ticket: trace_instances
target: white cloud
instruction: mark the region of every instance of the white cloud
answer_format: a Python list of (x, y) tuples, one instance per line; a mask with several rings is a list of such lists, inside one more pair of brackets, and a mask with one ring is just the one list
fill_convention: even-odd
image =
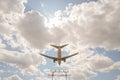
[(120, 76), (119, 74), (115, 80), (120, 80)]
[(41, 76), (43, 73), (40, 71), (39, 71), (37, 67), (39, 66), (31, 65), (30, 66), (24, 69), (21, 69), (21, 73), (24, 75), (32, 75)]
[[(119, 13), (120, 6), (119, 5), (120, 1), (117, 0), (115, 1), (112, 0), (110, 1), (105, 0), (104, 2), (100, 1), (96, 2), (85, 3), (76, 5), (70, 6), (70, 9), (67, 9), (66, 13), (69, 13), (68, 17), (64, 17), (62, 13), (60, 11), (56, 12), (55, 17), (55, 21), (60, 21), (62, 27), (56, 27), (51, 29), (46, 28), (44, 16), (43, 16), (37, 12), (32, 11), (25, 14), (25, 15), (20, 21), (19, 25), (18, 30), (20, 30), (22, 36), (33, 46), (37, 48), (40, 48), (44, 46), (53, 41), (56, 42), (59, 40), (58, 42), (66, 43), (65, 42), (71, 43), (72, 47), (76, 47), (79, 51), (81, 47), (87, 46), (87, 48), (92, 47), (102, 47), (115, 49), (113, 48), (119, 48), (119, 39), (120, 39), (118, 35), (120, 34), (119, 31), (120, 31), (119, 26), (120, 28), (119, 20), (118, 16), (120, 16), (118, 13)], [(89, 63), (92, 68), (94, 68), (99, 71), (103, 71), (114, 64), (114, 62), (109, 58), (101, 55), (97, 55), (92, 57), (94, 58), (90, 60)], [(56, 23), (51, 23), (56, 26), (57, 26)], [(50, 34), (49, 29), (51, 32)], [(52, 40), (51, 38), (52, 35)]]
[[(40, 51), (36, 49), (33, 48), (33, 49), (27, 47), (23, 48), (18, 48), (23, 52), (19, 52), (16, 50), (17, 51), (6, 50), (5, 46), (6, 47), (9, 47), (7, 46), (3, 43), (2, 42), (1, 38), (0, 40), (0, 46), (1, 44), (0, 51), (0, 61), (5, 63), (6, 64), (10, 65), (10, 66), (18, 68), (20, 70), (21, 74), (26, 75), (34, 75), (39, 76), (43, 74), (43, 72), (42, 74), (40, 70), (39, 72), (38, 66), (44, 64), (45, 64), (45, 59), (38, 54)], [(10, 37), (13, 37), (11, 36), (1, 36), (6, 40), (5, 42), (9, 45), (11, 45), (11, 41), (15, 42), (14, 41), (14, 39)], [(18, 47), (22, 47), (24, 46), (18, 45)], [(13, 47), (12, 47), (13, 49), (15, 48)]]
[[(2, 17), (0, 16), (0, 34), (3, 34), (4, 33), (6, 34), (6, 33), (10, 33), (10, 31), (9, 31), (10, 29), (8, 28), (13, 27), (4, 21), (2, 20)], [(1, 14), (0, 14), (1, 15)]]
[(42, 79), (47, 80), (51, 80), (48, 78), (42, 77), (38, 77), (35, 79), (40, 80), (44, 80)]
[(92, 69), (95, 69), (99, 71), (104, 71), (104, 69), (109, 68), (112, 64), (113, 66), (114, 61), (113, 63), (112, 59), (109, 58), (109, 57), (101, 55), (97, 55), (90, 57), (93, 59), (90, 59), (90, 67), (91, 65)]
[(3, 72), (4, 74), (4, 70), (0, 70), (0, 76)]
[(109, 57), (97, 54), (93, 55), (89, 55), (88, 57), (83, 57), (86, 55), (82, 55), (80, 56), (85, 58), (81, 59), (80, 57), (76, 57), (75, 59), (76, 60), (71, 63), (72, 64), (63, 65), (69, 67), (70, 69), (71, 74), (73, 78), (73, 79), (77, 80), (81, 79), (84, 80), (88, 78), (93, 77), (97, 75), (97, 72), (102, 72), (102, 73), (111, 71), (112, 70), (120, 70), (120, 62), (115, 62), (111, 59)]
[[(38, 12), (32, 11), (30, 11), (26, 13), (20, 13), (19, 11), (23, 12), (24, 8), (23, 3), (26, 1), (19, 2), (15, 5), (19, 4), (21, 7), (21, 9), (17, 12), (19, 13), (22, 15), (23, 15), (21, 19), (18, 18), (18, 20), (14, 19), (12, 21), (12, 25), (10, 26), (17, 26), (18, 33), (19, 31), (21, 35), (21, 36), (25, 38), (30, 44), (31, 45), (36, 48), (43, 48), (50, 43), (68, 43), (74, 46), (79, 45), (75, 48), (80, 47), (103, 47), (111, 49), (119, 48), (120, 43), (119, 45), (120, 38), (119, 36), (120, 26), (119, 22), (120, 20), (118, 17), (120, 16), (119, 12), (120, 6), (119, 4), (120, 2), (119, 0), (113, 1), (115, 0), (109, 0), (111, 1), (103, 0), (105, 1), (100, 1), (78, 4), (79, 5), (74, 5), (67, 7), (65, 11), (61, 12), (62, 11), (58, 11), (54, 14), (56, 15), (51, 19), (51, 26), (57, 26), (59, 27), (50, 28), (52, 29), (47, 28), (48, 24), (48, 22), (46, 22), (46, 18)], [(7, 32), (5, 28), (6, 27), (1, 27), (1, 31)], [(13, 9), (9, 10), (15, 13), (16, 13), (18, 9), (16, 10), (15, 10), (13, 6)], [(9, 23), (10, 23), (10, 20), (7, 20), (7, 23), (3, 20), (5, 24), (4, 26), (5, 26)], [(16, 21), (14, 20), (18, 21), (18, 24), (13, 22)], [(11, 20), (14, 17), (10, 17)], [(69, 14), (66, 16), (64, 15)]]
[(30, 11), (30, 12), (25, 13), (24, 17), (21, 19), (18, 25), (19, 25), (18, 28), (18, 29), (23, 37), (33, 46), (37, 48), (41, 48), (46, 46), (45, 45), (49, 42), (51, 42), (51, 40), (52, 36), (50, 35), (49, 31), (45, 26), (45, 17), (39, 13), (34, 11)]
[(1, 0), (0, 3), (0, 13), (2, 11), (4, 13), (16, 12), (20, 13), (23, 12), (25, 7), (24, 7), (23, 3), (24, 3), (28, 0), (9, 0), (11, 1), (7, 0)]
[(24, 3), (28, 1), (26, 0), (1, 0), (0, 3), (0, 34), (4, 34), (2, 33), (6, 34), (6, 33), (10, 34), (11, 33), (11, 29), (12, 31), (13, 29), (15, 26), (15, 25), (19, 19), (20, 15), (22, 15), (22, 13), (23, 13), (25, 8)]
[[(48, 43), (54, 43), (52, 42), (59, 43), (67, 43), (65, 42), (75, 45), (79, 45), (79, 47), (87, 46), (88, 47), (103, 47), (111, 49), (119, 48), (120, 43), (119, 45), (120, 37), (119, 38), (120, 25), (119, 23), (120, 19), (118, 18), (120, 15), (120, 4), (119, 6), (120, 1), (119, 0), (113, 1), (115, 0), (106, 1), (108, 0), (92, 2), (79, 4), (77, 5), (68, 6), (65, 11), (61, 12), (62, 11), (57, 11), (55, 14), (55, 15), (51, 21), (52, 22), (51, 24), (59, 27), (50, 29), (46, 27), (47, 24), (45, 16), (41, 15), (39, 12), (31, 11), (23, 14), (25, 6), (22, 4), (26, 2), (26, 0), (17, 1), (15, 0), (12, 1), (14, 2), (7, 5), (10, 2), (6, 0), (4, 1), (2, 0), (0, 4), (1, 4), (1, 14), (3, 14), (3, 16), (1, 16), (1, 20), (3, 21), (1, 24), (1, 33), (6, 32), (11, 28), (8, 28), (8, 26), (14, 27), (12, 26), (18, 26), (17, 29), (20, 32), (21, 36), (25, 38), (30, 44), (31, 45), (36, 48), (41, 48), (45, 47)], [(16, 13), (17, 13), (24, 16), (20, 19)], [(12, 6), (10, 10), (9, 7), (11, 4)], [(64, 16), (64, 14), (69, 14), (66, 16)], [(16, 22), (15, 21), (18, 21), (18, 25)], [(6, 12), (10, 14), (5, 14)], [(16, 5), (13, 6), (13, 4), (14, 4)], [(17, 20), (16, 18), (17, 16)]]
[(5, 62), (14, 64), (19, 67), (24, 69), (25, 68), (29, 67), (31, 65), (41, 64), (41, 59), (39, 55), (35, 54), (28, 54), (16, 53), (12, 51), (5, 51), (1, 50), (1, 57), (0, 57), (2, 61), (6, 61)]
[(37, 66), (43, 64), (43, 60), (42, 62), (43, 58), (38, 54), (34, 54), (30, 53), (29, 54), (16, 52), (14, 51), (9, 51), (2, 49), (0, 49), (0, 53), (1, 51), (0, 56), (0, 61), (4, 62), (11, 65), (16, 67), (20, 69), (21, 71), (22, 69), (22, 73), (23, 71), (25, 75), (26, 73), (38, 75), (39, 74), (39, 70), (38, 70)]
[(1, 38), (0, 41), (0, 48), (4, 48), (5, 46), (5, 44), (3, 44)]
[[(7, 33), (9, 33), (9, 31), (12, 27), (16, 32), (15, 35), (22, 37), (27, 41), (28, 41), (30, 45), (34, 48), (43, 48), (50, 43), (67, 43), (71, 45), (70, 50), (72, 50), (76, 49), (76, 51), (82, 52), (82, 50), (87, 48), (94, 47), (103, 47), (109, 49), (113, 49), (120, 48), (120, 42), (119, 44), (120, 38), (120, 18), (119, 20), (120, 14), (120, 1), (118, 0), (106, 0), (102, 1), (102, 0), (94, 2), (84, 3), (76, 5), (71, 5), (63, 12), (67, 12), (65, 13), (60, 12), (62, 11), (58, 11), (54, 14), (56, 15), (50, 20), (52, 21), (51, 26), (57, 26), (52, 28), (48, 28), (48, 24), (46, 20), (45, 16), (44, 16), (38, 12), (34, 11), (30, 11), (25, 13), (23, 13), (25, 8), (23, 4), (26, 0), (19, 0), (21, 1), (15, 0), (11, 0), (14, 2), (12, 3), (6, 0), (1, 0), (0, 5), (0, 14), (3, 16), (0, 16), (0, 34)], [(119, 69), (120, 63), (118, 62), (116, 63), (113, 61), (108, 57), (101, 55), (94, 55), (90, 54), (80, 55), (80, 54), (74, 59), (70, 59), (76, 62), (75, 63), (71, 63), (71, 65), (67, 65), (70, 67), (74, 65), (75, 66), (75, 70), (73, 70), (74, 74), (72, 75), (75, 80), (84, 79), (98, 75), (92, 70), (94, 69), (97, 71), (103, 72), (112, 70), (117, 69)], [(39, 74), (36, 67), (38, 64), (42, 64), (41, 61), (41, 57), (37, 54), (27, 54), (4, 50), (5, 49), (0, 49), (1, 53), (0, 56), (0, 60), (5, 62), (16, 66), (25, 71), (22, 72), (25, 73), (31, 73), (27, 71), (32, 71), (33, 73), (37, 73)], [(20, 43), (18, 41), (14, 45), (14, 41), (9, 43), (14, 46), (15, 46)], [(23, 44), (27, 44), (24, 40), (20, 40)], [(11, 41), (14, 39), (7, 39)], [(68, 14), (65, 17), (64, 14)], [(0, 43), (1, 46), (3, 44), (1, 43)], [(2, 48), (5, 46), (1, 47)]]
[(119, 6), (120, 1), (119, 0), (113, 1), (115, 0), (111, 0), (109, 1), (105, 0), (105, 2), (101, 2), (101, 1), (85, 3), (82, 4), (74, 5), (68, 9), (67, 13), (69, 13), (68, 17), (66, 17), (66, 20), (68, 21), (62, 20), (60, 21), (64, 22), (62, 24), (62, 29), (60, 33), (57, 33), (58, 35), (62, 33), (63, 33), (67, 34), (65, 35), (60, 39), (62, 43), (63, 42), (70, 42), (74, 44), (75, 45), (77, 44), (81, 46), (94, 47), (104, 47), (110, 49), (120, 48), (119, 43), (120, 39), (119, 35), (120, 29), (120, 22), (119, 24), (120, 19), (118, 18), (120, 15), (119, 13), (120, 9), (120, 4)]
[(1, 33), (5, 33), (9, 32), (7, 28), (3, 26), (6, 26), (4, 24), (0, 24), (0, 35)]
[[(29, 52), (29, 54), (25, 53), (21, 53), (16, 51), (10, 51), (3, 49), (7, 47), (9, 47), (4, 44), (3, 45), (1, 38), (0, 41), (0, 61), (1, 61), (14, 66), (17, 67), (22, 70), (22, 72), (30, 73), (33, 74), (37, 74), (38, 72), (37, 66), (40, 64), (42, 64), (42, 59), (39, 54), (36, 54), (35, 51), (36, 53), (36, 51), (32, 49), (27, 51), (28, 47), (25, 47), (24, 40), (21, 40), (17, 31), (15, 31), (17, 26), (16, 24), (17, 24), (20, 18), (24, 14), (24, 10), (25, 8), (24, 3), (28, 1), (26, 0), (10, 0), (12, 1), (6, 0), (1, 0), (0, 3), (0, 16), (1, 14), (0, 19), (0, 33), (2, 37), (4, 42), (8, 45), (9, 45), (13, 48), (17, 48), (17, 47), (22, 50), (21, 51), (25, 52)], [(7, 34), (7, 35), (4, 34), (8, 33)], [(33, 55), (32, 52), (34, 53)]]
[(71, 70), (71, 74), (74, 80), (80, 80), (78, 79), (84, 80), (97, 75), (95, 72), (88, 70), (81, 69), (77, 69), (72, 71)]
[(13, 75), (12, 76), (2, 79), (4, 80), (23, 80), (17, 75)]
[(112, 65), (107, 68), (104, 69), (104, 71), (116, 70), (120, 70), (120, 61), (118, 62), (116, 62)]

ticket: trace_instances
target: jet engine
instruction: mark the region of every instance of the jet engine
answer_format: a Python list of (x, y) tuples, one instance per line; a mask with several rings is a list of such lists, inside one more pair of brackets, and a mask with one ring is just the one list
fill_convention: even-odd
[(64, 62), (66, 62), (66, 59), (63, 59)]
[(54, 64), (55, 62), (56, 61), (58, 60), (54, 59), (53, 59)]

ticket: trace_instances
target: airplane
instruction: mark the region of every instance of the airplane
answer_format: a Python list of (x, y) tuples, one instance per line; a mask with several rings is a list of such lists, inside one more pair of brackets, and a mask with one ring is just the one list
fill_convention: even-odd
[(53, 59), (53, 63), (54, 62), (58, 61), (59, 66), (61, 64), (61, 60), (62, 61), (66, 62), (66, 59), (73, 56), (78, 54), (79, 53), (75, 53), (71, 55), (64, 57), (62, 57), (61, 50), (62, 48), (68, 45), (68, 44), (60, 46), (52, 45), (50, 46), (54, 47), (58, 49), (57, 55), (58, 53), (58, 57), (54, 57), (43, 54), (39, 54), (41, 55), (48, 58)]

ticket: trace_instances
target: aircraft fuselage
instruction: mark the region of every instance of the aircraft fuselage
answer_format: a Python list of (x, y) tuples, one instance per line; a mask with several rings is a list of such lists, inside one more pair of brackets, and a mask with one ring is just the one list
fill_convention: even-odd
[(61, 48), (58, 48), (58, 63), (60, 66), (61, 62)]

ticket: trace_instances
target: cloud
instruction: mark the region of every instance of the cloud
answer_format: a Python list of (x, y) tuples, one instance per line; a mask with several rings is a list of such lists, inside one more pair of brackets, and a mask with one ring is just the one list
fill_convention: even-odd
[(0, 39), (0, 48), (5, 48), (6, 47), (4, 43), (3, 45), (1, 38)]
[(115, 80), (120, 80), (120, 76), (119, 74)]
[(118, 61), (119, 62), (115, 62), (110, 58), (106, 56), (95, 54), (97, 55), (92, 56), (90, 60), (88, 61), (90, 61), (90, 65), (93, 71), (94, 70), (101, 72), (108, 72), (112, 70), (120, 70), (120, 62)]
[(119, 34), (120, 29), (120, 25), (119, 23), (120, 19), (118, 18), (120, 15), (120, 4), (119, 6), (120, 1), (118, 0), (114, 1), (112, 0), (110, 1), (104, 0), (104, 2), (100, 1), (94, 2), (84, 3), (76, 5), (71, 6), (67, 11), (66, 9), (66, 13), (69, 14), (68, 17), (61, 17), (65, 19), (62, 20), (61, 18), (62, 24), (62, 28), (61, 33), (57, 33), (58, 35), (62, 33), (64, 33), (66, 34), (64, 38), (64, 36), (60, 39), (62, 43), (66, 42), (70, 42), (74, 44), (75, 45), (85, 46), (90, 47), (103, 47), (109, 49), (115, 49), (120, 47), (119, 45), (120, 37), (118, 36), (120, 33)]
[(7, 20), (8, 17), (1, 13), (0, 12), (1, 17), (0, 15), (0, 34), (9, 34), (10, 33), (10, 29), (8, 28), (14, 27), (8, 23), (11, 22)]
[(6, 80), (23, 80), (17, 75), (13, 75), (11, 76), (3, 79)]
[(30, 75), (41, 76), (43, 73), (42, 72), (38, 70), (38, 66), (34, 65), (30, 65), (29, 67), (22, 69), (21, 68), (21, 73), (24, 75)]
[[(33, 11), (29, 11), (25, 13), (24, 12), (25, 6), (22, 4), (26, 2), (26, 0), (11, 0), (14, 2), (12, 3), (6, 0), (0, 2), (0, 34), (4, 34), (6, 33), (10, 34), (11, 30), (17, 37), (15, 38), (19, 39), (24, 38), (29, 44), (31, 46), (34, 48), (40, 49), (44, 48), (50, 43), (58, 43), (58, 44), (62, 43), (67, 43), (71, 45), (69, 49), (71, 52), (71, 50), (75, 50), (82, 53), (82, 50), (86, 50), (86, 48), (97, 47), (103, 47), (109, 49), (119, 49), (120, 47), (120, 42), (119, 44), (120, 38), (120, 18), (119, 20), (120, 14), (120, 1), (118, 0), (103, 0), (105, 1), (100, 0), (95, 2), (84, 3), (75, 5), (71, 5), (67, 7), (65, 11), (58, 11), (54, 14), (56, 15), (50, 20), (52, 21), (51, 26), (55, 26), (51, 28), (47, 28), (50, 26), (47, 21), (47, 18), (40, 13), (41, 12)], [(72, 68), (70, 67), (75, 66), (71, 69), (74, 74), (72, 74), (73, 78), (76, 80), (82, 79), (86, 79), (97, 75), (98, 74), (92, 70), (95, 70), (99, 72), (104, 72), (116, 69), (119, 69), (119, 62), (114, 62), (113, 60), (106, 56), (100, 55), (94, 55), (88, 50), (89, 51), (85, 53), (89, 53), (91, 54), (80, 55), (80, 54), (74, 59), (76, 60), (72, 59), (70, 60), (76, 61), (67, 66), (67, 67)], [(26, 53), (22, 53), (14, 51), (9, 51), (2, 48), (6, 47), (4, 46), (1, 41), (0, 45), (1, 49), (0, 50), (1, 54), (0, 55), (0, 60), (9, 64), (16, 66), (22, 70), (23, 70), (22, 73), (27, 74), (35, 73), (39, 74), (37, 67), (41, 62), (43, 60), (38, 54)], [(12, 39), (7, 39), (10, 40), (10, 45), (14, 45), (12, 47), (16, 46), (19, 42), (27, 45), (27, 43), (23, 40), (14, 42), (12, 37)], [(13, 32), (15, 31), (16, 33)], [(27, 48), (26, 51), (27, 53)]]
[(42, 77), (38, 77), (35, 79), (40, 80), (44, 80), (42, 79), (47, 80), (51, 80), (48, 78)]
[(21, 19), (18, 25), (18, 29), (23, 37), (33, 46), (37, 48), (41, 48), (45, 46), (47, 43), (51, 42), (51, 40), (52, 36), (50, 34), (48, 29), (46, 28), (45, 23), (45, 17), (39, 13), (34, 11), (30, 11), (30, 12), (25, 13), (24, 17)]
[(95, 69), (99, 71), (104, 71), (104, 69), (109, 68), (112, 64), (113, 66), (114, 61), (113, 63), (112, 59), (109, 58), (109, 57), (101, 55), (96, 55), (98, 54), (95, 55), (91, 57), (93, 59), (90, 59), (90, 67), (91, 65), (92, 69)]
[(74, 80), (80, 80), (78, 79), (84, 80), (97, 75), (95, 72), (89, 70), (79, 69), (75, 69), (77, 70), (73, 70), (71, 73), (72, 76)]
[(116, 70), (120, 70), (120, 62), (114, 62), (114, 64), (103, 70), (105, 71)]
[[(40, 65), (44, 65), (45, 63), (45, 59), (38, 54), (39, 51), (35, 49), (25, 48), (26, 49), (22, 48), (19, 48), (20, 50), (23, 49), (21, 53), (21, 51), (14, 50), (16, 48), (12, 47), (13, 50), (7, 50), (6, 51), (6, 47), (7, 47), (11, 48), (10, 47), (6, 45), (9, 45), (9, 41), (13, 41), (15, 40), (10, 37), (12, 36), (8, 37), (7, 36), (6, 43), (6, 44), (3, 43), (4, 41), (4, 39), (2, 43), (2, 41), (0, 37), (0, 46), (1, 44), (0, 51), (0, 61), (6, 64), (16, 68), (19, 70), (20, 70), (20, 74), (25, 75), (30, 75), (41, 76), (43, 74), (40, 70), (39, 72), (38, 66)], [(18, 46), (21, 47), (21, 45)], [(8, 44), (7, 42), (8, 40)], [(2, 74), (2, 71), (1, 72)]]
[(3, 72), (4, 74), (4, 70), (0, 70), (0, 76)]
[[(34, 49), (28, 49), (28, 47), (24, 46), (27, 44), (23, 44), (24, 42), (24, 40), (22, 40), (16, 28), (19, 25), (17, 25), (19, 21), (22, 16), (23, 14), (24, 16), (24, 11), (25, 7), (23, 3), (27, 2), (25, 1), (27, 0), (12, 0), (12, 4), (11, 1), (4, 0), (0, 1), (0, 2), (0, 31), (1, 36), (0, 40), (0, 61), (5, 62), (7, 64), (9, 64), (20, 69), (23, 74), (29, 74), (40, 75), (40, 72), (37, 67), (39, 66), (37, 65), (43, 64), (44, 61), (42, 61), (43, 59), (38, 55), (40, 54), (36, 54), (37, 51), (37, 53), (39, 52)], [(6, 50), (6, 48), (11, 49), (12, 48), (14, 50), (16, 51), (9, 50)], [(23, 52), (18, 52), (17, 49), (18, 49)], [(27, 53), (25, 52), (29, 52), (29, 54)], [(5, 44), (1, 43), (4, 42)], [(3, 40), (1, 40), (2, 37)], [(35, 53), (35, 54), (31, 54), (34, 53)], [(5, 35), (6, 34), (8, 35)]]
[(17, 65), (19, 67), (24, 69), (25, 68), (29, 67), (31, 65), (41, 64), (41, 60), (40, 62), (41, 59), (39, 55), (35, 54), (27, 54), (23, 53), (25, 54), (14, 52), (15, 51), (10, 51), (0, 50), (1, 52), (0, 58), (2, 62), (3, 61), (9, 63), (11, 63)]
[[(10, 10), (7, 4), (10, 2), (6, 0), (4, 1), (2, 0), (0, 4), (1, 4), (1, 14), (5, 15), (3, 16), (1, 16), (1, 21), (4, 21), (0, 23), (1, 27), (0, 26), (1, 33), (5, 32), (5, 33), (9, 32), (9, 30), (8, 26), (10, 26), (13, 28), (17, 28), (17, 31), (21, 33), (19, 34), (26, 39), (29, 43), (32, 46), (36, 48), (42, 48), (46, 46), (47, 44), (52, 43), (67, 43), (67, 42), (74, 45), (79, 45), (79, 47), (83, 47), (81, 46), (88, 47), (102, 47), (110, 49), (114, 49), (119, 48), (120, 43), (119, 45), (120, 37), (119, 38), (120, 25), (119, 23), (120, 19), (118, 18), (120, 15), (120, 4), (119, 6), (120, 1), (119, 0), (113, 1), (114, 0), (109, 1), (105, 0), (104, 1), (100, 0), (95, 2), (94, 1), (88, 2), (90, 3), (85, 3), (74, 5), (68, 6), (64, 12), (60, 11), (60, 10), (56, 12), (54, 18), (53, 16), (51, 22), (51, 26), (57, 26), (51, 29), (47, 28), (48, 24), (46, 17), (41, 14), (40, 13), (35, 11), (31, 11), (24, 13), (23, 13), (25, 8), (23, 4), (24, 2), (25, 4), (26, 0), (23, 0), (19, 1), (13, 0), (13, 3), (9, 4), (13, 6), (11, 8)], [(18, 17), (18, 14), (23, 15)], [(5, 13), (10, 13), (6, 15)], [(15, 18), (17, 15), (17, 19)], [(8, 20), (6, 19), (7, 17), (8, 19)], [(14, 6), (12, 5), (15, 4)], [(19, 13), (17, 14), (14, 13)], [(18, 9), (19, 7), (19, 11)]]
[[(2, 11), (3, 13), (17, 12), (17, 13), (20, 13), (24, 11), (24, 8), (25, 8), (23, 3), (27, 2), (27, 0), (11, 0), (11, 1), (8, 0), (2, 0), (0, 1), (0, 13)], [(13, 1), (11, 2), (11, 1)]]
[(11, 32), (11, 31), (15, 26), (15, 25), (19, 19), (20, 15), (22, 15), (22, 13), (23, 13), (25, 8), (24, 3), (28, 2), (26, 1), (28, 0), (10, 0), (12, 1), (6, 0), (1, 0), (0, 3), (0, 34), (7, 34), (5, 33), (10, 34)]
[[(68, 15), (68, 17), (65, 16), (64, 18), (62, 15), (63, 20), (61, 19), (59, 19), (63, 22), (62, 24), (58, 26), (58, 29), (57, 35), (58, 35), (64, 32), (65, 36), (61, 38), (60, 37), (61, 43), (69, 43), (72, 45), (71, 50), (74, 50), (75, 48), (80, 51), (83, 49), (93, 47), (93, 48), (97, 47), (101, 47), (109, 49), (119, 49), (120, 47), (119, 41), (120, 41), (119, 33), (120, 29), (120, 19), (118, 18), (120, 15), (120, 4), (119, 6), (120, 1), (118, 0), (115, 1), (111, 0), (110, 1), (106, 0), (102, 1), (103, 0), (98, 0), (100, 1), (94, 2), (84, 3), (76, 5), (70, 6), (68, 10), (66, 10), (66, 12)], [(111, 70), (119, 69), (119, 62), (115, 62), (110, 58), (106, 56), (100, 55), (91, 55), (85, 58), (84, 57), (82, 61), (80, 55), (79, 56), (78, 54), (79, 58), (77, 57), (75, 58), (77, 61), (74, 60), (72, 64), (70, 65), (66, 65), (68, 66), (71, 67), (72, 70), (71, 73), (75, 73), (72, 75), (75, 80), (84, 79), (94, 76), (98, 75), (97, 74), (97, 73), (93, 71), (95, 70), (99, 72), (108, 72)], [(85, 57), (86, 55), (82, 56)], [(63, 27), (59, 27), (59, 26), (61, 26)], [(59, 31), (60, 28), (61, 31)], [(72, 68), (74, 67), (74, 69), (72, 69)], [(75, 62), (75, 66), (74, 64)], [(70, 66), (72, 65), (74, 66)], [(86, 67), (88, 68), (85, 68)]]
[(81, 79), (84, 80), (92, 77), (97, 76), (97, 72), (99, 72), (103, 73), (108, 72), (112, 70), (120, 70), (120, 64), (119, 64), (120, 62), (115, 62), (110, 58), (106, 56), (99, 54), (92, 54), (94, 55), (90, 55), (86, 57), (84, 56), (86, 55), (81, 55), (81, 57), (85, 57), (81, 59), (80, 56), (75, 58), (75, 60), (73, 59), (71, 64), (63, 65), (66, 66), (70, 69), (70, 70), (71, 76), (72, 74), (73, 79), (77, 80)]
[[(119, 38), (120, 25), (119, 23), (120, 19), (118, 18), (120, 15), (120, 4), (119, 6), (120, 1), (119, 0), (113, 1), (114, 0), (109, 1), (105, 0), (104, 1), (100, 0), (95, 2), (93, 1), (87, 3), (87, 2), (81, 4), (73, 5), (66, 7), (66, 10), (62, 12), (61, 10), (57, 11), (52, 19), (49, 20), (52, 22), (47, 23), (47, 18), (38, 12), (34, 11), (30, 11), (25, 13), (23, 13), (24, 8), (23, 3), (27, 1), (20, 1), (15, 5), (20, 5), (20, 10), (13, 9), (16, 8), (13, 6), (10, 11), (11, 11), (14, 13), (18, 12), (18, 13), (23, 16), (18, 16), (20, 17), (16, 19), (12, 19), (13, 17), (9, 17), (13, 20), (12, 21), (11, 23), (10, 20), (2, 20), (6, 24), (1, 23), (1, 25), (8, 26), (6, 25), (13, 24), (9, 26), (14, 26), (23, 38), (32, 46), (36, 48), (43, 48), (50, 43), (59, 43), (57, 44), (64, 43), (68, 43), (74, 46), (79, 45), (75, 48), (80, 47), (78, 48), (84, 47), (88, 47), (86, 48), (93, 47), (103, 47), (109, 49), (116, 49), (120, 47), (119, 45), (120, 37)], [(0, 32), (4, 31), (5, 32), (9, 32), (6, 30), (10, 28), (1, 27), (1, 31)], [(50, 29), (49, 26), (55, 26), (57, 26)], [(19, 22), (17, 22), (15, 24), (15, 20)], [(8, 2), (4, 3), (7, 4)], [(5, 11), (1, 11), (4, 12), (5, 14)]]
[(0, 55), (0, 61), (4, 62), (11, 65), (12, 66), (19, 68), (21, 70), (23, 70), (21, 71), (25, 74), (27, 73), (31, 74), (29, 73), (33, 74), (37, 74), (35, 75), (39, 74), (38, 69), (37, 70), (38, 65), (41, 65), (43, 61), (41, 60), (43, 60), (41, 56), (39, 54), (35, 54), (29, 53), (30, 54), (25, 53), (21, 53), (13, 51), (9, 51), (2, 49), (0, 49), (1, 54)]

